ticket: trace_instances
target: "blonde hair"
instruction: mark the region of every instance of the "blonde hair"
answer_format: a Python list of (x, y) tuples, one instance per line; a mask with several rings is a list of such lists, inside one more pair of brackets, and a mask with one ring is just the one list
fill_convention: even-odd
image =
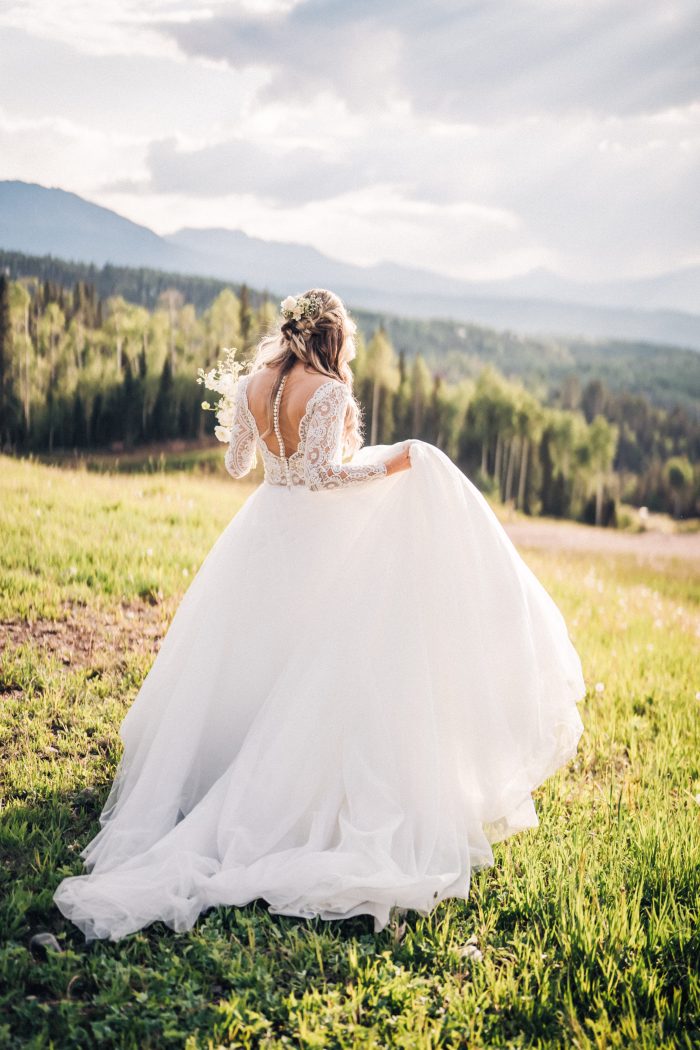
[[(353, 374), (343, 354), (346, 342), (352, 339), (357, 328), (340, 298), (328, 290), (313, 288), (301, 294), (305, 297), (316, 296), (320, 301), (322, 307), (315, 317), (284, 320), (275, 330), (260, 338), (250, 369), (251, 374), (267, 366), (280, 367), (270, 395), (268, 418), (272, 419), (275, 398), (282, 380), (298, 360), (315, 372), (339, 380), (349, 387), (350, 395), (346, 412), (343, 436), (343, 453), (351, 454), (363, 445), (363, 423), (361, 409), (353, 393)], [(272, 431), (271, 423), (265, 431), (265, 436)]]

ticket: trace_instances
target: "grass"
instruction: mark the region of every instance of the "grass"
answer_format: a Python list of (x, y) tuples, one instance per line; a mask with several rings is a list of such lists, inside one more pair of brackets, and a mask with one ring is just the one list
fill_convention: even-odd
[[(427, 919), (411, 913), (402, 939), (390, 928), (375, 936), (368, 916), (336, 924), (269, 915), (264, 901), (207, 912), (186, 935), (156, 924), (120, 942), (86, 943), (51, 903), (59, 879), (82, 870), (78, 852), (92, 835), (119, 756), (118, 726), (152, 661), (153, 651), (190, 579), (217, 535), (251, 492), (251, 486), (210, 476), (97, 474), (0, 459), (0, 678), (3, 811), (0, 829), (0, 930), (0, 1045), (14, 1047), (221, 1047), (596, 1047), (693, 1047), (700, 1041), (700, 804), (700, 660), (700, 590), (696, 564), (646, 567), (633, 558), (525, 551), (527, 561), (559, 602), (583, 661), (589, 691), (580, 708), (586, 728), (576, 759), (535, 793), (542, 826), (496, 846), (496, 865), (475, 874), (468, 900), (443, 902)], [(33, 933), (53, 931), (62, 952), (31, 950)], [(478, 945), (482, 959), (464, 953), (470, 939)]]

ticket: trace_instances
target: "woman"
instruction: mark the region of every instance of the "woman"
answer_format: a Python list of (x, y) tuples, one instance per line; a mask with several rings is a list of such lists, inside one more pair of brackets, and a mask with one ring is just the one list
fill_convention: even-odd
[(440, 450), (422, 440), (362, 448), (358, 407), (352, 392), (353, 324), (340, 300), (325, 289), (284, 300), (281, 329), (261, 342), (252, 369), (238, 381), (226, 467), (235, 478), (246, 475), (261, 453), (266, 477), (218, 539), (191, 584), (120, 732), (124, 753), (95, 838), (82, 853), (90, 874), (64, 879), (54, 896), (59, 908), (91, 938), (120, 938), (158, 919), (182, 932), (207, 908), (266, 899), (272, 913), (329, 919), (371, 914), (376, 932), (386, 927), (393, 908), (427, 913), (445, 897), (467, 897), (471, 868), (493, 863), (492, 843), (538, 823), (530, 792), (574, 754), (583, 728), (576, 705), (586, 692), (580, 662), (557, 606), (519, 556), (482, 495)]

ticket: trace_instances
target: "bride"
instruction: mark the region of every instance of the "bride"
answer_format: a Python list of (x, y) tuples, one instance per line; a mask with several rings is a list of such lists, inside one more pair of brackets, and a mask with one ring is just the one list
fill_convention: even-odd
[(438, 448), (421, 440), (362, 447), (361, 417), (352, 391), (353, 323), (340, 299), (325, 289), (284, 300), (280, 330), (260, 342), (251, 370), (238, 379), (226, 467), (235, 478), (245, 476), (262, 456), (265, 477), (215, 543), (181, 602), (154, 662), (120, 729), (124, 752), (100, 820), (101, 830), (82, 852), (88, 873), (63, 879), (54, 895), (58, 907), (88, 938), (118, 939), (159, 919), (178, 931), (188, 930), (208, 908), (265, 899), (271, 913), (330, 920), (370, 914), (376, 933), (388, 924), (393, 908), (427, 914), (444, 898), (468, 896), (471, 869), (493, 863), (492, 844), (538, 822), (531, 792), (575, 754), (583, 727), (576, 704), (586, 693), (581, 664), (557, 605), (518, 554), (482, 494)]

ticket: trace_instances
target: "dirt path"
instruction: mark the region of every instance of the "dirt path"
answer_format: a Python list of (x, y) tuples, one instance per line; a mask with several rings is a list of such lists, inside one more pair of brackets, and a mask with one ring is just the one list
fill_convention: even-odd
[(516, 546), (554, 550), (568, 549), (615, 554), (633, 554), (644, 560), (660, 558), (675, 558), (691, 561), (700, 561), (700, 533), (668, 534), (655, 531), (649, 531), (636, 534), (572, 523), (533, 520), (503, 523), (507, 533)]
[(65, 603), (62, 616), (58, 619), (39, 619), (29, 622), (19, 620), (0, 622), (0, 650), (6, 647), (14, 648), (28, 641), (59, 658), (65, 666), (78, 667), (106, 668), (126, 652), (138, 650), (156, 652), (165, 633), (174, 610), (174, 600), (165, 603), (156, 605), (139, 602), (125, 603), (113, 609), (101, 611), (97, 616), (93, 610), (78, 604)]

